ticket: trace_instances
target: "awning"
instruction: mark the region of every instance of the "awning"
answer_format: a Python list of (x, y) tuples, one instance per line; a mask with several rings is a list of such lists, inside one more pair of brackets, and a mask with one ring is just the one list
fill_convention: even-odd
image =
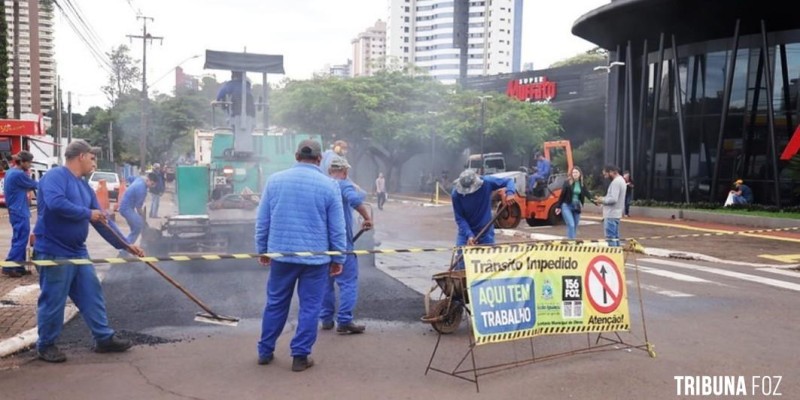
[(204, 67), (206, 69), (252, 72), (271, 73), (284, 74), (283, 59), (283, 55), (268, 55), (252, 53), (239, 53), (209, 50), (206, 50), (206, 55)]

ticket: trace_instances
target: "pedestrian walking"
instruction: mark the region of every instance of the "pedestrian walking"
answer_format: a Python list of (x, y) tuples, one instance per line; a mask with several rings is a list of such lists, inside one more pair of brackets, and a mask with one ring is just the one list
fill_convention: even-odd
[(604, 231), (610, 247), (620, 246), (619, 226), (623, 213), (625, 203), (626, 185), (624, 178), (620, 174), (619, 168), (613, 165), (608, 165), (603, 168), (603, 173), (604, 177), (611, 180), (605, 197), (597, 196), (594, 201), (602, 203)]
[(376, 191), (377, 197), (377, 205), (379, 210), (383, 210), (383, 206), (386, 201), (386, 197), (387, 193), (386, 192), (385, 179), (383, 173), (379, 173), (378, 177), (375, 182)]
[[(261, 254), (272, 252), (310, 252), (331, 251), (342, 252), (346, 250), (346, 235), (342, 196), (338, 185), (320, 170), (321, 145), (313, 140), (304, 140), (299, 145), (296, 152), (297, 163), (290, 169), (271, 175), (266, 183), (257, 212), (255, 235), (257, 251)], [(345, 255), (318, 255), (307, 257), (287, 256), (272, 260), (263, 255), (259, 260), (262, 265), (271, 265), (266, 289), (267, 299), (262, 321), (262, 332), (258, 347), (258, 364), (263, 365), (272, 363), (277, 339), (285, 326), (295, 286), (299, 297), (299, 306), (297, 329), (291, 342), (292, 370), (299, 372), (313, 366), (313, 360), (309, 357), (317, 336), (317, 324), (329, 275), (336, 276), (342, 272), (342, 265), (345, 261)]]
[[(85, 141), (78, 139), (68, 145), (64, 153), (66, 160), (65, 165), (48, 171), (39, 183), (38, 218), (34, 231), (36, 239), (34, 248), (36, 260), (70, 259), (89, 258), (86, 242), (90, 223), (107, 242), (118, 249), (129, 248), (137, 256), (144, 256), (142, 249), (119, 239), (122, 235), (114, 224), (106, 219), (106, 215), (100, 208), (96, 195), (85, 180), (96, 169), (96, 155), (101, 150), (97, 147), (92, 147)], [(37, 267), (41, 292), (38, 301), (37, 315), (38, 331), (37, 353), (39, 358), (48, 362), (64, 362), (66, 357), (55, 344), (62, 330), (67, 297), (71, 298), (80, 311), (94, 338), (94, 351), (99, 353), (127, 351), (132, 345), (130, 340), (118, 338), (109, 326), (101, 285), (93, 265), (66, 264), (52, 267)]]
[[(508, 204), (512, 203), (516, 189), (512, 179), (489, 176), (479, 176), (473, 169), (467, 169), (460, 174), (459, 178), (455, 181), (451, 196), (453, 211), (458, 230), (456, 241), (457, 246), (484, 244), (494, 244), (494, 227), (490, 225), (482, 236), (477, 237), (478, 233), (492, 221), (492, 195), (495, 190), (505, 188), (506, 192), (504, 202)], [(464, 269), (463, 260), (455, 269)]]
[[(353, 323), (353, 310), (357, 302), (358, 288), (358, 261), (355, 254), (347, 254), (342, 273), (334, 277), (329, 277), (320, 317), (322, 330), (331, 330), (334, 326), (334, 314), (336, 315), (337, 333), (343, 334), (350, 333), (361, 333), (365, 332), (365, 326)], [(373, 226), (368, 210), (364, 202), (365, 194), (357, 189), (347, 176), (351, 165), (342, 157), (334, 157), (330, 163), (329, 174), (338, 183), (342, 196), (346, 237), (346, 251), (354, 251), (353, 214), (352, 210), (357, 211), (363, 219), (361, 229), (368, 230)], [(339, 289), (339, 303), (338, 314), (336, 311), (334, 281)]]
[(630, 207), (633, 200), (633, 196), (634, 184), (631, 175), (629, 171), (623, 171), (623, 177), (626, 183), (626, 192), (624, 213), (623, 214), (625, 218), (630, 217)]
[(590, 192), (585, 186), (581, 168), (574, 166), (569, 177), (562, 187), (561, 193), (556, 204), (556, 213), (561, 215), (567, 227), (567, 239), (575, 239), (583, 207), (587, 198), (594, 204), (594, 201)]
[(132, 244), (136, 242), (143, 229), (145, 224), (143, 208), (148, 189), (153, 187), (156, 183), (158, 179), (157, 174), (151, 172), (145, 177), (135, 178), (132, 184), (126, 190), (120, 202), (119, 211), (121, 215), (125, 218), (130, 228), (130, 232), (126, 239)]
[(149, 214), (149, 218), (159, 218), (158, 213), (159, 211), (160, 199), (165, 191), (165, 183), (166, 177), (159, 163), (154, 163), (152, 169), (152, 173), (155, 174), (156, 181), (152, 187), (150, 187), (151, 199)]
[[(12, 229), (12, 239), (6, 261), (13, 261), (22, 262), (26, 261), (26, 249), (30, 234), (30, 205), (28, 196), (30, 192), (37, 189), (37, 183), (28, 175), (34, 157), (30, 152), (22, 150), (14, 158), (14, 167), (6, 171), (3, 188), (10, 221)], [(2, 267), (2, 274), (12, 278), (18, 278), (30, 273), (23, 267)]]

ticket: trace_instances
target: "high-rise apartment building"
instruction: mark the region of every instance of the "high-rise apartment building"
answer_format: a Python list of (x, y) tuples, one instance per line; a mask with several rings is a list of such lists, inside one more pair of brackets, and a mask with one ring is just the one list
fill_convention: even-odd
[(374, 26), (368, 28), (351, 41), (353, 48), (353, 61), (352, 76), (372, 76), (376, 72), (385, 68), (386, 48), (386, 23), (378, 19)]
[(13, 77), (13, 58), (18, 56), (20, 73), (20, 95), (21, 113), (31, 113), (35, 114), (44, 113), (54, 108), (56, 73), (54, 46), (54, 16), (52, 6), (40, 5), (40, 0), (19, 0), (19, 49), (14, 49), (13, 39), (14, 35), (14, 23), (13, 12), (14, 0), (4, 0), (5, 6), (5, 16), (8, 27), (8, 34), (9, 78), (7, 83), (9, 95), (7, 104), (8, 114), (12, 115), (14, 98)]
[[(454, 34), (456, 2), (464, 0), (389, 0), (390, 7), (387, 28), (387, 57), (389, 61), (421, 68), (437, 79), (445, 83), (455, 83), (459, 76), (460, 50), (454, 43)], [(520, 71), (522, 20), (522, 0), (469, 0), (467, 14), (467, 76), (477, 76)]]

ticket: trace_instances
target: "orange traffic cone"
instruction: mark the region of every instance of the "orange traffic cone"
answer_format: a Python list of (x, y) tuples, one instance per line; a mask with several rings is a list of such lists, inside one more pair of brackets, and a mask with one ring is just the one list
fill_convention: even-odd
[(96, 192), (98, 202), (102, 210), (109, 210), (110, 201), (109, 200), (109, 193), (106, 180), (102, 179), (99, 180), (99, 184), (98, 188)]
[(125, 179), (121, 179), (119, 184), (118, 193), (116, 204), (114, 209), (118, 212), (122, 200), (126, 189), (126, 183)]

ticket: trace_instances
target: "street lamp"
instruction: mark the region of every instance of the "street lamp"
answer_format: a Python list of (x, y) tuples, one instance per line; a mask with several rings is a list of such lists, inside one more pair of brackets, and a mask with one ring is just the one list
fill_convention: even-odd
[(481, 168), (481, 173), (483, 173), (484, 167), (484, 149), (485, 127), (485, 100), (493, 98), (494, 97), (490, 95), (478, 96), (481, 102), (480, 121), (481, 127), (480, 146)]
[(200, 56), (201, 55), (198, 54), (188, 57), (171, 68), (164, 74), (151, 83), (150, 84), (149, 86), (153, 86), (160, 81), (171, 74), (173, 70), (174, 70), (182, 65), (187, 62), (191, 60), (199, 58)]
[(617, 61), (613, 61), (615, 62), (612, 62), (606, 66), (597, 66), (593, 68), (594, 71), (603, 70), (607, 72), (608, 73), (610, 73), (612, 68), (615, 67), (620, 66), (624, 66), (626, 62)]

